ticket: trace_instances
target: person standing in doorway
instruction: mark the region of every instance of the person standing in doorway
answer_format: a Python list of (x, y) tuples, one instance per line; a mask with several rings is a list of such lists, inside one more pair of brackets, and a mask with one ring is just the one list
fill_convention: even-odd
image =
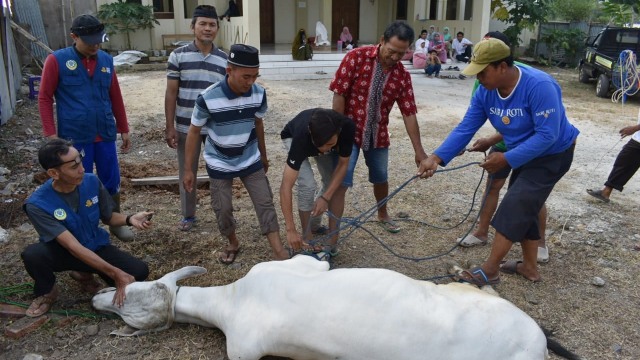
[[(184, 231), (190, 231), (196, 222), (197, 191), (186, 192), (182, 183), (184, 175), (185, 151), (185, 144), (196, 99), (200, 92), (215, 83), (224, 80), (227, 62), (227, 54), (215, 46), (214, 41), (219, 30), (216, 9), (209, 5), (199, 5), (194, 9), (191, 25), (195, 38), (193, 42), (175, 50), (170, 54), (167, 69), (167, 83), (165, 95), (165, 116), (166, 120), (165, 137), (168, 146), (177, 150), (179, 173), (180, 204), (182, 219), (178, 224), (178, 229)], [(201, 141), (195, 145), (194, 157), (191, 161), (193, 173), (197, 173), (201, 147), (206, 138), (206, 130), (203, 129), (200, 136)]]

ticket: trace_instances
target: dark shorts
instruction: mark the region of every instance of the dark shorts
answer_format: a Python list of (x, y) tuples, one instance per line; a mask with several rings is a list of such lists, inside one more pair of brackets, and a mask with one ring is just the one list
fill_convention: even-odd
[(540, 239), (538, 216), (541, 209), (555, 185), (569, 169), (572, 163), (575, 145), (573, 145), (566, 150), (560, 153), (537, 158), (514, 170), (509, 183), (509, 187), (492, 220), (492, 225), (496, 231), (502, 234), (512, 242), (520, 242), (524, 240), (536, 240)]
[[(495, 173), (491, 175), (491, 178), (496, 180), (500, 179), (504, 179), (508, 178), (510, 174), (512, 169), (510, 165), (506, 166)], [(499, 149), (494, 146), (492, 146), (489, 152), (489, 154), (496, 152), (500, 152), (504, 153), (505, 152)]]

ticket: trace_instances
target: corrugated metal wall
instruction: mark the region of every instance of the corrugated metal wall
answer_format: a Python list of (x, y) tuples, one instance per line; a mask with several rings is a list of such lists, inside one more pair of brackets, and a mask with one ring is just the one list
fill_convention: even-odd
[[(43, 21), (39, 4), (37, 0), (20, 0), (15, 2), (14, 6), (15, 10), (16, 22), (24, 27), (35, 37), (44, 43), (49, 45)], [(31, 50), (34, 57), (43, 62), (48, 54), (46, 50), (35, 44), (31, 44)]]
[[(584, 22), (547, 22), (539, 26), (537, 41), (536, 51), (535, 55), (548, 58), (550, 54), (550, 51), (545, 43), (540, 40), (543, 35), (548, 31), (552, 30), (573, 29), (580, 29), (584, 35), (584, 37), (579, 39), (575, 39), (576, 42), (582, 44), (586, 38), (597, 35), (606, 25), (600, 24), (591, 24)], [(554, 60), (558, 61), (565, 60), (565, 55), (563, 50), (554, 55)], [(577, 62), (582, 54), (577, 54), (577, 59), (571, 59)]]
[[(0, 94), (0, 124), (6, 123), (14, 114), (17, 98), (17, 94), (20, 88), (21, 82), (21, 68), (19, 63), (12, 30), (8, 20), (9, 13), (7, 8), (0, 7)], [(2, 50), (5, 49), (6, 53)]]

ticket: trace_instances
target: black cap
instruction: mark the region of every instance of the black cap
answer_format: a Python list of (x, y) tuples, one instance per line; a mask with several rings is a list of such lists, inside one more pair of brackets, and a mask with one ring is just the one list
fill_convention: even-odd
[(230, 48), (228, 59), (228, 63), (238, 66), (243, 67), (247, 67), (252, 68), (259, 67), (259, 54), (258, 50), (254, 47), (248, 45), (242, 44), (233, 44)]
[(493, 38), (498, 39), (502, 41), (508, 46), (510, 47), (511, 45), (509, 38), (504, 34), (501, 32), (497, 31), (493, 31), (486, 34), (485, 33), (484, 39), (489, 38)]
[(90, 45), (98, 44), (104, 42), (109, 41), (108, 37), (104, 30), (104, 25), (95, 17), (88, 14), (77, 16), (73, 21), (71, 31), (74, 34), (80, 37), (82, 41)]
[(218, 19), (217, 18), (217, 13), (215, 7), (210, 5), (198, 5), (194, 10), (193, 14), (193, 18), (201, 17)]

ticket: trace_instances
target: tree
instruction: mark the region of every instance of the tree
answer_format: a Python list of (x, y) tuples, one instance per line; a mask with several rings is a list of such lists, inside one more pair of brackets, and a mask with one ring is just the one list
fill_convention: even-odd
[(583, 21), (588, 21), (592, 19), (594, 15), (594, 11), (598, 8), (598, 0), (552, 0), (550, 4), (550, 13), (553, 15), (555, 19), (569, 21), (574, 21), (578, 22)]
[(549, 12), (549, 4), (551, 0), (492, 0), (491, 6), (494, 18), (503, 22), (509, 25), (503, 32), (510, 40), (514, 47), (520, 44), (519, 36), (524, 29), (533, 29), (536, 25), (545, 20)]
[[(540, 41), (546, 44), (550, 52), (549, 57), (549, 63), (557, 65), (569, 65), (574, 66), (579, 58), (578, 54), (582, 53), (584, 47), (584, 43), (575, 40), (584, 38), (585, 34), (579, 28), (571, 28), (567, 29), (549, 29), (541, 36)], [(559, 58), (559, 54), (564, 53), (561, 59)]]
[(155, 18), (153, 11), (153, 6), (126, 2), (123, 0), (119, 0), (115, 2), (101, 5), (96, 16), (105, 24), (105, 29), (109, 34), (122, 33), (126, 33), (126, 47), (131, 50), (131, 43), (130, 34), (141, 29), (149, 29), (160, 24)]
[(607, 0), (601, 2), (602, 11), (607, 19), (608, 23), (623, 26), (634, 23), (639, 10), (640, 1), (636, 0)]

